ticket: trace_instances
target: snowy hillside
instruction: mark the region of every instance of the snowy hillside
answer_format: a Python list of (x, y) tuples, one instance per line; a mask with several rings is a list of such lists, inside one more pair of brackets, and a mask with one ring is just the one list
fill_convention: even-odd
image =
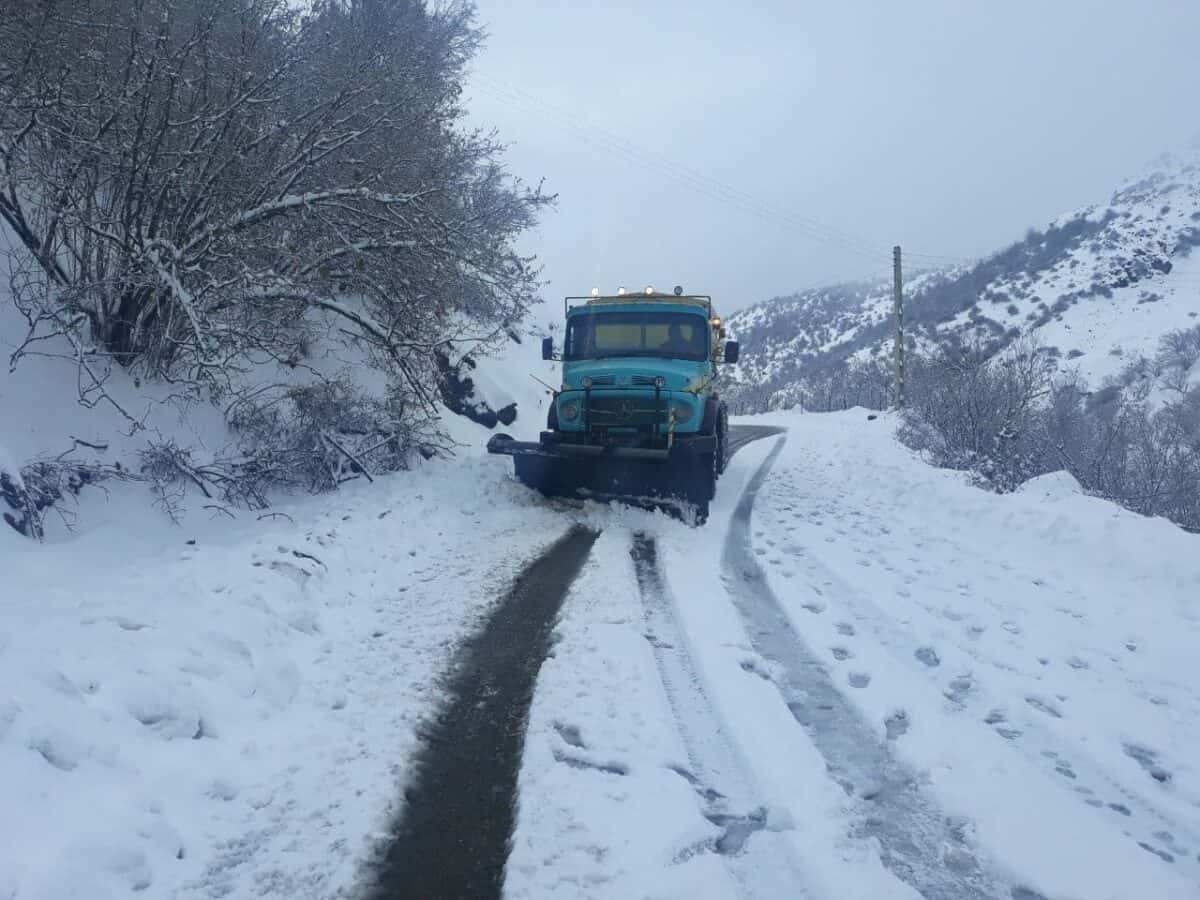
[[(86, 368), (81, 368), (76, 350), (62, 335), (36, 341), (18, 358), (13, 356), (30, 335), (29, 323), (14, 304), (6, 283), (0, 281), (0, 478), (0, 513), (21, 520), (16, 488), (22, 471), (38, 474), (47, 506), (36, 511), (47, 540), (67, 540), (112, 522), (111, 509), (122, 508), (122, 516), (143, 505), (136, 517), (169, 524), (161, 493), (155, 493), (143, 469), (143, 454), (153, 446), (174, 446), (198, 467), (238, 455), (238, 433), (228, 424), (229, 402), (213, 404), (178, 385), (136, 377), (100, 354), (88, 355)], [(518, 340), (507, 340), (495, 355), (464, 360), (460, 352), (446, 358), (447, 367), (440, 373), (436, 425), (447, 437), (446, 454), (476, 453), (493, 431), (501, 429), (523, 436), (535, 436), (545, 423), (548, 390), (535, 379), (555, 383), (556, 364), (541, 361), (537, 337), (546, 330), (549, 314), (539, 307)], [(265, 396), (258, 388), (281, 396), (290, 388), (322, 378), (348, 377), (369, 393), (382, 394), (385, 378), (367, 364), (361, 349), (336, 339), (336, 328), (327, 327), (330, 337), (313, 344), (300, 367), (264, 363), (247, 371), (242, 386), (249, 395)], [(188, 485), (173, 485), (171, 505), (175, 518), (208, 518), (229, 513), (214, 510), (214, 501)], [(6, 231), (0, 226), (0, 265), (13, 250)], [(270, 499), (282, 499), (287, 491), (279, 491)]]
[[(906, 319), (915, 345), (926, 348), (952, 341), (975, 341), (999, 347), (1021, 332), (1031, 332), (1066, 365), (1077, 368), (1085, 379), (1097, 385), (1139, 355), (1152, 356), (1160, 337), (1168, 331), (1200, 324), (1200, 183), (1200, 155), (1186, 158), (1165, 157), (1144, 175), (1119, 188), (1109, 201), (1068, 213), (1014, 245), (968, 268), (919, 274), (906, 280)], [(764, 407), (771, 394), (790, 385), (801, 371), (819, 370), (847, 359), (867, 360), (886, 353), (891, 336), (891, 284), (884, 282), (823, 288), (765, 302), (729, 317), (729, 324), (742, 342), (742, 359), (737, 371), (738, 395), (749, 407)]]

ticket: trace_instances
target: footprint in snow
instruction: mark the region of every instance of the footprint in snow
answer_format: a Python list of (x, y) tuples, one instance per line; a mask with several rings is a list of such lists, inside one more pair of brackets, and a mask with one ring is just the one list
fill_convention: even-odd
[(1060, 759), (1055, 766), (1055, 771), (1059, 774), (1071, 780), (1076, 780), (1077, 776), (1069, 762)]
[(555, 749), (553, 755), (555, 761), (566, 765), (573, 769), (597, 771), (606, 774), (618, 776), (626, 776), (631, 772), (628, 766), (618, 761), (602, 762), (587, 759)]
[(943, 693), (945, 697), (957, 705), (963, 705), (967, 696), (973, 687), (973, 679), (967, 675), (962, 675), (951, 680), (946, 691)]
[(740, 661), (740, 666), (745, 672), (756, 675), (766, 681), (773, 681), (770, 672), (766, 669), (761, 660), (753, 658), (746, 658)]
[(1175, 857), (1171, 854), (1142, 841), (1138, 841), (1138, 846), (1147, 851), (1157, 856), (1167, 863), (1175, 863)]
[(1128, 743), (1123, 745), (1124, 752), (1133, 759), (1157, 782), (1164, 784), (1171, 780), (1171, 774), (1158, 763), (1158, 753), (1144, 746)]
[(1063, 718), (1062, 714), (1055, 705), (1037, 696), (1029, 696), (1025, 698), (1027, 704), (1039, 711), (1054, 718)]
[(894, 740), (907, 733), (909, 726), (909, 719), (905, 710), (901, 709), (894, 712), (885, 718), (886, 735), (888, 740)]
[(848, 682), (851, 687), (858, 688), (866, 688), (870, 683), (871, 677), (868, 673), (858, 672), (853, 672), (848, 675)]
[(928, 667), (932, 668), (940, 665), (940, 659), (933, 647), (923, 646), (914, 651), (914, 657)]
[(838, 633), (844, 636), (854, 636), (856, 633), (856, 629), (852, 624), (845, 622), (838, 622), (835, 626)]
[(847, 648), (839, 646), (834, 646), (831, 650), (833, 657), (838, 661), (843, 661), (852, 657), (853, 655), (851, 651)]
[(580, 749), (586, 749), (586, 745), (582, 739), (581, 732), (578, 726), (557, 722), (553, 726), (555, 730), (564, 742), (573, 747)]
[(816, 601), (809, 601), (802, 604), (802, 608), (811, 613), (816, 614), (822, 613), (826, 608), (824, 604)]

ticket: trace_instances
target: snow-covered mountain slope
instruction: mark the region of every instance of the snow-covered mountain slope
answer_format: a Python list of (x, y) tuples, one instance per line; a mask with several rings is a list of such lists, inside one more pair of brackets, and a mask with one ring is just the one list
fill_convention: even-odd
[[(910, 335), (917, 347), (926, 348), (954, 341), (972, 341), (999, 348), (1022, 332), (1032, 333), (1052, 353), (1096, 385), (1139, 355), (1152, 355), (1163, 333), (1200, 324), (1200, 154), (1183, 158), (1163, 157), (1149, 172), (1119, 188), (1109, 201), (1065, 214), (1041, 230), (1032, 230), (1023, 240), (969, 268), (916, 274), (905, 282), (906, 318)], [(865, 361), (887, 352), (893, 329), (890, 281), (818, 289), (761, 303), (731, 316), (728, 324), (742, 342), (742, 359), (732, 376), (738, 386), (734, 393), (750, 407), (765, 407), (770, 395), (794, 382), (802, 371), (825, 368), (851, 358)]]

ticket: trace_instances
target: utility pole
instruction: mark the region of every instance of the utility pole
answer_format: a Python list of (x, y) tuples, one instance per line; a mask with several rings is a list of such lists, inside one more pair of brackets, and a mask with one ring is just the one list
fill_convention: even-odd
[(894, 360), (895, 376), (895, 404), (897, 409), (903, 409), (905, 404), (905, 360), (902, 274), (902, 253), (900, 245), (893, 248), (894, 262), (894, 297), (895, 335)]

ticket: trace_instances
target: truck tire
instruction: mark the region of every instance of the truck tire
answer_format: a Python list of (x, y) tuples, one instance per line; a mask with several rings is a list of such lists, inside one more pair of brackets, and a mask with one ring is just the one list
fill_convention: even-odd
[(720, 476), (725, 468), (725, 443), (727, 428), (727, 416), (725, 404), (708, 397), (699, 433), (705, 435), (711, 435), (717, 438), (717, 447), (714, 460), (716, 477)]
[(723, 402), (720, 406), (717, 435), (718, 439), (717, 460), (717, 473), (718, 477), (724, 473), (728, 462), (726, 452), (728, 428), (728, 417), (727, 408)]

